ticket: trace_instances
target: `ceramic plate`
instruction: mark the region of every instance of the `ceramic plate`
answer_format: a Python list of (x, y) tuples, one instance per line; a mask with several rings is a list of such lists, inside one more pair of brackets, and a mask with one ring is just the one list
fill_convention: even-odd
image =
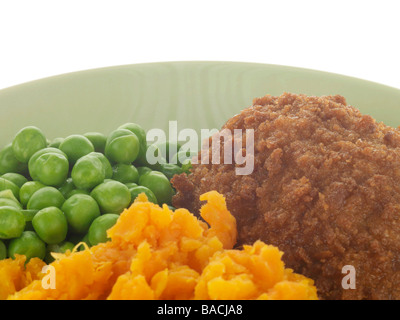
[(225, 121), (251, 104), (254, 97), (259, 97), (266, 94), (279, 95), (285, 92), (302, 93), (310, 95), (321, 95), (340, 94), (346, 97), (348, 103), (388, 125), (395, 126), (400, 125), (400, 90), (371, 82), (340, 75), (304, 69), (273, 65), (227, 62), (166, 62), (112, 67), (71, 73), (35, 81), (0, 90), (0, 146), (10, 142), (17, 131), (26, 125), (34, 125), (41, 128), (48, 138), (63, 137), (73, 133), (84, 133), (90, 131), (98, 131), (106, 134), (126, 122), (136, 122), (146, 129), (155, 128), (168, 129), (168, 120), (178, 120), (178, 130), (186, 128), (201, 129), (220, 128)]

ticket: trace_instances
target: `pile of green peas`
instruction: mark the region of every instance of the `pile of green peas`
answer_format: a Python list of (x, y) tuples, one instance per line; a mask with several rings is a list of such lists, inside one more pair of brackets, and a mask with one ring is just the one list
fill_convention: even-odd
[[(25, 255), (28, 261), (35, 256), (49, 263), (53, 261), (52, 252), (63, 253), (74, 248), (78, 243), (85, 242), (89, 247), (108, 241), (107, 230), (115, 224), (121, 212), (131, 204), (139, 194), (145, 193), (149, 201), (158, 204), (166, 204), (171, 207), (171, 199), (175, 192), (169, 181), (173, 176), (190, 170), (190, 159), (194, 154), (185, 152), (187, 160), (182, 162), (163, 158), (158, 164), (150, 165), (146, 159), (146, 151), (152, 146), (157, 152), (169, 150), (172, 144), (168, 142), (155, 145), (147, 145), (145, 129), (134, 123), (126, 123), (107, 135), (96, 132), (91, 132), (81, 135), (77, 134), (49, 141), (38, 127), (31, 126), (25, 127), (16, 134), (12, 142), (4, 147), (0, 152), (0, 259), (15, 258), (15, 254)], [(177, 142), (175, 158), (184, 151), (179, 150), (181, 146)], [(82, 244), (79, 249), (85, 249)]]

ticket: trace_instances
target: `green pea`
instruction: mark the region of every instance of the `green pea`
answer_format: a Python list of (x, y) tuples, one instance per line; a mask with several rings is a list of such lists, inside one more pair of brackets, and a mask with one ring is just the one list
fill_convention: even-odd
[(170, 163), (175, 164), (179, 165), (177, 166), (182, 166), (182, 165), (186, 160), (190, 160), (195, 156), (197, 155), (197, 152), (185, 151), (180, 151), (171, 159)]
[(135, 123), (126, 123), (118, 127), (118, 129), (125, 129), (130, 131), (135, 134), (138, 138), (141, 144), (145, 144), (146, 142), (146, 133), (144, 129), (139, 125)]
[(117, 129), (110, 134), (107, 141), (105, 149), (105, 154), (109, 160), (118, 163), (122, 163), (129, 164), (133, 162), (137, 157), (139, 152), (140, 146), (139, 140), (135, 134), (128, 130), (124, 129)]
[(19, 173), (24, 174), (27, 172), (27, 164), (18, 161), (14, 154), (12, 147), (11, 143), (7, 145), (0, 151), (0, 174), (3, 174), (11, 172)]
[(110, 240), (107, 236), (107, 230), (108, 230), (115, 225), (119, 217), (117, 214), (104, 214), (94, 220), (89, 229), (88, 236), (89, 241), (92, 246), (96, 245), (100, 243), (104, 243)]
[(7, 198), (0, 198), (0, 207), (4, 207), (4, 206), (8, 207), (12, 207), (18, 210), (22, 210), (22, 206), (18, 201)]
[(109, 161), (104, 154), (97, 152), (93, 152), (89, 154), (88, 153), (87, 157), (94, 157), (100, 160), (102, 163), (105, 173), (105, 179), (109, 179), (111, 178), (113, 174), (113, 170)]
[(17, 173), (10, 173), (12, 172), (4, 174), (1, 177), (10, 181), (17, 185), (20, 189), (22, 185), (28, 181), (25, 176), (22, 175)]
[(183, 172), (182, 168), (177, 165), (168, 163), (164, 164), (160, 164), (160, 172), (162, 172), (170, 181), (175, 174), (179, 174), (183, 173)]
[(90, 140), (94, 147), (95, 152), (104, 153), (107, 138), (104, 134), (97, 132), (89, 132), (84, 134), (84, 136)]
[(69, 163), (67, 158), (64, 154), (49, 152), (43, 154), (38, 157), (35, 156), (35, 161), (29, 161), (29, 173), (33, 179), (41, 182), (46, 185), (51, 186), (61, 186), (66, 180), (68, 176), (69, 170)]
[[(54, 153), (62, 155), (66, 157), (66, 154), (60, 150), (56, 148), (51, 147), (47, 147), (47, 148), (42, 149), (33, 154), (29, 160), (28, 165), (28, 170), (31, 171), (32, 171), (36, 161), (39, 157), (45, 154), (50, 153)], [(31, 172), (30, 175), (33, 179), (38, 178), (34, 176), (33, 175), (33, 178)]]
[(89, 139), (82, 135), (70, 135), (60, 144), (59, 149), (64, 152), (67, 156), (70, 164), (74, 164), (78, 159), (90, 153), (90, 152), (94, 152), (94, 147)]
[(59, 148), (60, 144), (64, 141), (64, 138), (58, 137), (60, 138), (56, 138), (49, 143), (48, 146), (48, 147)]
[(163, 170), (163, 165), (167, 165), (168, 164), (166, 160), (163, 158), (159, 161), (161, 162), (158, 162), (152, 165), (149, 165), (149, 167), (153, 170), (151, 171), (156, 171), (161, 172), (162, 168)]
[(67, 220), (63, 212), (59, 208), (55, 207), (48, 207), (43, 209), (36, 213), (32, 220), (32, 224), (37, 234), (42, 240), (48, 244), (57, 244), (65, 240), (67, 233), (68, 229), (68, 225)]
[(19, 197), (19, 187), (14, 183), (6, 179), (0, 177), (0, 191), (7, 190), (11, 190), (14, 196), (18, 199)]
[(106, 182), (99, 185), (93, 189), (90, 195), (96, 200), (99, 206), (102, 213), (120, 213), (130, 204), (131, 200), (131, 196), (128, 188), (123, 184), (117, 181), (111, 181)]
[(129, 188), (127, 189), (130, 189), (139, 186), (135, 183), (129, 182), (124, 184)]
[(16, 203), (17, 203), (20, 208), (21, 206), (22, 205), (18, 202), (17, 198), (16, 198), (11, 190), (7, 189), (7, 190), (0, 191), (0, 198), (4, 198), (12, 200)]
[(12, 148), (15, 156), (17, 160), (23, 163), (28, 163), (31, 156), (39, 150), (46, 148), (47, 144), (46, 138), (40, 129), (31, 125), (20, 130), (16, 135), (12, 143)]
[(144, 193), (146, 193), (145, 194), (150, 202), (152, 202), (156, 204), (158, 204), (157, 198), (151, 190), (143, 186), (137, 186), (129, 189), (131, 196), (132, 202), (136, 199), (139, 194)]
[(61, 208), (61, 207), (65, 200), (60, 191), (53, 187), (43, 187), (35, 192), (30, 198), (27, 204), (27, 209), (33, 209), (40, 210), (49, 207), (54, 207)]
[(162, 156), (169, 162), (177, 153), (181, 147), (181, 145), (177, 142), (170, 141), (167, 141), (163, 142), (155, 143), (155, 144), (160, 150)]
[(100, 216), (100, 211), (99, 207), (97, 203), (91, 196), (82, 194), (76, 194), (64, 202), (62, 209), (66, 217), (71, 231), (80, 234), (87, 233), (91, 224), (93, 220)]
[(139, 167), (137, 168), (139, 175), (139, 177), (147, 173), (152, 171), (152, 169), (148, 167), (142, 166), (143, 167)]
[(67, 195), (72, 191), (76, 189), (76, 188), (72, 180), (72, 178), (68, 178), (58, 189), (60, 191), (64, 198), (67, 198)]
[(66, 169), (68, 162), (66, 154), (60, 150), (56, 148), (49, 147), (40, 150), (35, 153), (30, 159), (28, 165), (29, 173), (33, 180), (40, 181), (44, 183), (44, 184), (56, 186), (60, 185), (66, 180), (68, 173), (68, 169)]
[(157, 144), (153, 144), (148, 146), (146, 156), (146, 160), (147, 164), (145, 166), (157, 171), (160, 169), (160, 164), (164, 164), (168, 163), (166, 159), (163, 155), (161, 150), (160, 149)]
[(10, 242), (8, 246), (8, 257), (15, 259), (15, 255), (17, 254), (26, 256), (26, 263), (32, 258), (36, 257), (43, 260), (45, 256), (46, 252), (46, 247), (45, 243), (41, 240), (35, 232), (31, 231), (24, 231), (19, 238), (13, 239)]
[(45, 187), (45, 185), (38, 181), (29, 181), (22, 185), (19, 192), (19, 197), (20, 201), (24, 208), (28, 203), (28, 202), (32, 195), (33, 194), (38, 190)]
[(165, 175), (160, 172), (153, 171), (144, 175), (139, 178), (139, 185), (145, 186), (153, 192), (156, 197), (159, 204), (167, 203), (167, 204), (171, 203), (171, 200), (174, 192), (172, 187), (168, 179)]
[(66, 154), (62, 151), (60, 149), (51, 147), (47, 147), (47, 148), (42, 149), (33, 154), (29, 160), (28, 166), (33, 164), (38, 158), (44, 154), (49, 153), (55, 153), (60, 154), (66, 157)]
[(112, 179), (113, 179), (120, 182), (125, 184), (129, 182), (135, 183), (138, 182), (139, 178), (139, 174), (136, 168), (132, 165), (124, 164), (120, 163), (113, 166), (113, 174)]
[(25, 219), (20, 209), (13, 207), (8, 206), (0, 207), (0, 239), (8, 239), (15, 238), (20, 236), (24, 230), (25, 226)]
[(53, 262), (55, 260), (51, 253), (61, 253), (63, 254), (67, 252), (68, 250), (72, 252), (75, 246), (72, 242), (64, 241), (58, 244), (52, 244), (47, 246), (46, 250), (46, 254), (44, 260), (47, 264), (49, 264)]
[(146, 156), (147, 145), (146, 138), (146, 133), (144, 129), (139, 125), (135, 123), (126, 123), (122, 125), (117, 129), (125, 129), (130, 131), (136, 135), (139, 141), (140, 146), (139, 148), (139, 152), (136, 160), (145, 158)]
[(88, 195), (91, 193), (87, 190), (81, 189), (75, 189), (71, 191), (66, 195), (65, 199), (66, 198), (67, 199), (73, 196), (74, 195), (79, 194), (83, 194)]
[(0, 240), (0, 260), (6, 259), (7, 257), (7, 250), (6, 246), (3, 241)]
[(72, 170), (71, 175), (73, 182), (77, 188), (82, 189), (91, 189), (96, 186), (103, 182), (105, 178), (105, 172), (104, 167), (102, 163), (98, 158), (88, 155), (84, 156), (77, 161)]

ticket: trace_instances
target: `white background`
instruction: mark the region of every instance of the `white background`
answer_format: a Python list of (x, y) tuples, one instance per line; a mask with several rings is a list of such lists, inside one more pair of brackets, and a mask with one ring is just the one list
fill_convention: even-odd
[(66, 1), (50, 0), (8, 1), (0, 0), (0, 88), (48, 76), (87, 69), (117, 65), (148, 62), (191, 60), (215, 60), (253, 62), (287, 65), (339, 73), (374, 81), (400, 88), (400, 11), (397, 0), (363, 1), (346, 0), (324, 1), (299, 1), (211, 0), (193, 1), (189, 0), (135, 1), (70, 0)]

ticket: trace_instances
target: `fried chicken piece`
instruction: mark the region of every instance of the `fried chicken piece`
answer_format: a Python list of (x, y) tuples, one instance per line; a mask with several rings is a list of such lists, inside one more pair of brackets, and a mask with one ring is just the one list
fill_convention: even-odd
[[(346, 105), (345, 99), (340, 96), (317, 97), (285, 93), (277, 98), (269, 95), (254, 100), (253, 105), (232, 118), (224, 125), (222, 129), (254, 129), (254, 170), (251, 175), (235, 175), (236, 164), (196, 164), (190, 175), (175, 176), (172, 181), (177, 193), (173, 200), (174, 206), (187, 208), (192, 212), (198, 212), (200, 206), (199, 195), (211, 190), (216, 190), (225, 196), (228, 208), (237, 219), (238, 233), (238, 245), (251, 244), (258, 239), (279, 247), (284, 253), (283, 259), (288, 267), (315, 280), (319, 296), (325, 299), (400, 299), (400, 130), (376, 122), (371, 116), (361, 114), (356, 108)], [(354, 266), (356, 273), (356, 289), (343, 289), (342, 284), (342, 268), (347, 265)], [(225, 143), (221, 140), (221, 155)]]

